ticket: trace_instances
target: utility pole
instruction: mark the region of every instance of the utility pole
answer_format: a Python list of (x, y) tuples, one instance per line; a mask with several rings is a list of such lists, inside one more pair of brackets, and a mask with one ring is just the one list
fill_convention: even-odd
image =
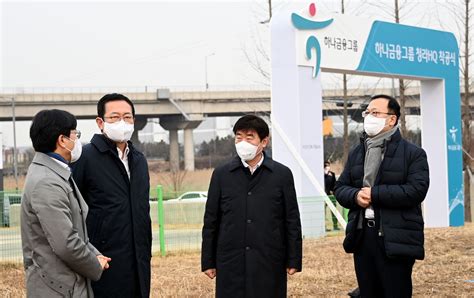
[(16, 132), (16, 125), (15, 106), (15, 98), (13, 97), (11, 98), (12, 106), (12, 116), (13, 132), (14, 146), (13, 150), (14, 158), (14, 173), (15, 181), (16, 191), (18, 191), (18, 171), (17, 152)]

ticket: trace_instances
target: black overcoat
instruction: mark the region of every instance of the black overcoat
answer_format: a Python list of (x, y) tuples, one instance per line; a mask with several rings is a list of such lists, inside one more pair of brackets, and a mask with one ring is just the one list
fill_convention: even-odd
[(204, 217), (202, 252), (202, 271), (216, 267), (216, 297), (286, 297), (287, 285), (287, 277), (286, 268), (295, 268), (300, 272), (302, 265), (302, 239), (300, 218), (292, 173), (287, 167), (265, 156), (262, 164), (253, 175), (243, 165), (240, 158), (236, 157), (228, 163), (215, 169), (211, 179)]
[(105, 270), (100, 280), (92, 284), (95, 296), (102, 297), (133, 297), (136, 293), (140, 293), (142, 297), (149, 297), (150, 287), (151, 235), (151, 222), (149, 212), (149, 177), (147, 161), (142, 153), (138, 152), (130, 141), (128, 145), (130, 149), (128, 156), (130, 175), (129, 179), (125, 168), (118, 156), (116, 144), (101, 134), (97, 134), (92, 137), (91, 143), (84, 146), (81, 157), (73, 166), (73, 172), (74, 178), (83, 196), (89, 207), (89, 213), (87, 217), (87, 226), (91, 243), (104, 255), (112, 258), (109, 269)]
[[(388, 257), (395, 257), (419, 259), (424, 259), (424, 224), (421, 207), (421, 203), (425, 199), (429, 186), (429, 170), (426, 153), (422, 148), (408, 142), (402, 138), (398, 129), (389, 141), (384, 144), (384, 157), (375, 180), (375, 184), (371, 189), (372, 206), (375, 212), (375, 220), (380, 223), (379, 234), (383, 237), (385, 252)], [(348, 223), (346, 229), (346, 236), (344, 247), (348, 253), (357, 251), (357, 241), (359, 232), (357, 227), (364, 211), (356, 202), (357, 193), (363, 187), (365, 151), (364, 140), (361, 138), (361, 143), (351, 150), (345, 167), (336, 184), (335, 195), (338, 202), (344, 207), (349, 209)]]

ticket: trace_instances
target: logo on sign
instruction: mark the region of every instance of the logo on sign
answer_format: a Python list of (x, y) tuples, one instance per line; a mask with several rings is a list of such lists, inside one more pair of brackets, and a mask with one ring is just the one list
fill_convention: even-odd
[(459, 130), (453, 126), (449, 129), (450, 135), (451, 133), (451, 138), (454, 144), (455, 143), (456, 145), (456, 132)]
[[(297, 29), (302, 30), (315, 30), (324, 28), (329, 26), (333, 22), (334, 18), (324, 21), (315, 21), (307, 19), (295, 13), (292, 13), (291, 18), (293, 24)], [(312, 55), (312, 50), (314, 49), (316, 53), (316, 60), (315, 65), (313, 68), (313, 78), (317, 76), (319, 72), (320, 68), (321, 56), (321, 49), (320, 44), (318, 40), (315, 36), (310, 36), (306, 42), (306, 59), (311, 61)], [(314, 17), (316, 14), (316, 7), (313, 2), (309, 7), (309, 12), (311, 17)]]
[(448, 130), (450, 138), (452, 142), (452, 144), (448, 145), (448, 150), (454, 151), (458, 151), (462, 150), (462, 146), (458, 143), (457, 138), (457, 134), (458, 130), (459, 129), (454, 126), (453, 126)]

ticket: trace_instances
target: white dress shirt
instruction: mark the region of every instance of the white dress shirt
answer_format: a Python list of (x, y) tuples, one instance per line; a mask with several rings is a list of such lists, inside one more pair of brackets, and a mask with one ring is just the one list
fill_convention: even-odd
[(128, 159), (128, 154), (130, 150), (127, 144), (123, 154), (119, 147), (117, 147), (118, 154), (119, 158), (122, 162), (126, 170), (127, 174), (130, 180), (130, 173)]
[(262, 156), (260, 160), (253, 169), (245, 160), (241, 159), (242, 163), (243, 163), (244, 167), (249, 168), (250, 171), (252, 175), (253, 175), (253, 174), (256, 170), (257, 169), (262, 165), (264, 158), (264, 154), (261, 154), (261, 156)]

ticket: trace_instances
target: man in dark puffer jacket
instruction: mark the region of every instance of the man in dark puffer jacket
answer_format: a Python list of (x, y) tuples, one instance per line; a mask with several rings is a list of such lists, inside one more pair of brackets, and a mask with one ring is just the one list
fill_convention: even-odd
[(400, 106), (394, 98), (386, 95), (377, 95), (372, 97), (369, 105), (363, 113), (364, 121), (364, 134), (360, 144), (351, 150), (343, 172), (336, 183), (335, 194), (338, 202), (343, 206), (350, 209), (345, 239), (343, 245), (347, 253), (354, 253), (354, 263), (361, 297), (410, 297), (412, 293), (411, 275), (415, 259), (423, 260), (424, 256), (424, 225), (421, 207), (421, 203), (425, 198), (429, 185), (429, 172), (426, 154), (424, 150), (402, 138), (397, 126), (400, 113)]

